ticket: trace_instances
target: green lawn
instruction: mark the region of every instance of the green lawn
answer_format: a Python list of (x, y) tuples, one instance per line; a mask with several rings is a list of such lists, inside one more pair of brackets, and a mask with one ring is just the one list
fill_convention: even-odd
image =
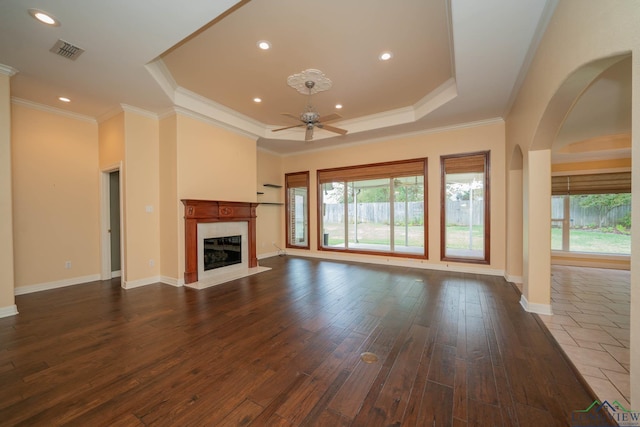
[[(390, 226), (385, 224), (363, 223), (359, 223), (357, 227), (358, 243), (388, 245), (390, 244)], [(344, 244), (344, 224), (339, 223), (324, 224), (325, 233), (329, 233), (329, 245), (340, 245)], [(408, 245), (422, 247), (424, 240), (424, 230), (422, 226), (408, 226)], [(405, 245), (405, 226), (395, 226), (395, 244), (400, 245)], [(354, 224), (349, 224), (349, 239), (352, 243), (355, 239), (355, 228)]]
[[(447, 249), (469, 249), (469, 226), (458, 226), (450, 225), (446, 227), (447, 245)], [(484, 227), (480, 226), (474, 226), (472, 232), (472, 250), (480, 251), (484, 249)]]
[[(631, 239), (630, 235), (614, 233), (606, 233), (596, 230), (581, 230), (571, 229), (570, 234), (570, 251), (581, 252), (619, 254), (630, 254)], [(385, 224), (359, 223), (358, 228), (358, 243), (369, 244), (389, 245), (390, 226)], [(451, 249), (468, 249), (469, 244), (468, 227), (464, 226), (447, 226), (447, 247)], [(329, 245), (343, 245), (345, 241), (344, 236), (344, 224), (338, 223), (325, 224), (325, 232), (329, 233)], [(420, 247), (424, 244), (423, 226), (409, 226), (409, 246)], [(483, 250), (483, 227), (473, 226), (473, 250)], [(562, 243), (561, 229), (552, 227), (552, 249), (557, 250), (561, 249)], [(405, 226), (395, 226), (396, 245), (404, 245)], [(354, 224), (349, 224), (350, 241), (354, 242)]]
[[(571, 229), (569, 234), (570, 236), (570, 251), (575, 252), (603, 253), (614, 254), (630, 254), (631, 244), (631, 236), (623, 234), (602, 232), (598, 230), (585, 230)], [(562, 230), (559, 228), (552, 228), (551, 237), (553, 250), (561, 250), (562, 246)]]
[[(389, 245), (390, 226), (385, 224), (361, 223), (357, 225), (358, 235), (358, 243), (367, 244), (372, 244)], [(469, 244), (468, 231), (468, 227), (458, 226), (447, 226), (448, 247), (452, 249), (468, 249)], [(340, 245), (344, 244), (344, 224), (338, 223), (325, 224), (325, 232), (329, 233), (329, 245)], [(408, 226), (408, 246), (419, 247), (423, 246), (424, 238), (423, 226)], [(473, 229), (473, 250), (483, 250), (483, 228), (476, 225)], [(395, 243), (398, 245), (405, 245), (405, 226), (395, 226)], [(353, 224), (349, 224), (349, 239), (352, 243), (355, 239), (354, 230), (355, 228)]]

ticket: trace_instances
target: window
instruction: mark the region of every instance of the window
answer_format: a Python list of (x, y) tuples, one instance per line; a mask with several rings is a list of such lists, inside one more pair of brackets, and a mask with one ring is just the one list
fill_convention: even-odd
[(425, 209), (426, 191), (425, 180), (427, 164), (427, 159), (410, 160), (323, 170), (318, 171), (319, 239), (319, 250), (347, 251), (361, 253), (380, 253), (397, 256), (426, 258), (426, 220)]
[(286, 232), (286, 247), (309, 249), (309, 234), (308, 229), (309, 207), (308, 199), (309, 189), (309, 172), (292, 173), (285, 174)]
[(552, 176), (552, 227), (551, 232), (552, 250), (576, 252), (626, 255), (630, 254), (631, 238), (631, 172), (562, 176)]
[(490, 259), (489, 180), (489, 152), (481, 152), (468, 154), (441, 156), (441, 260), (456, 261), (488, 264)]

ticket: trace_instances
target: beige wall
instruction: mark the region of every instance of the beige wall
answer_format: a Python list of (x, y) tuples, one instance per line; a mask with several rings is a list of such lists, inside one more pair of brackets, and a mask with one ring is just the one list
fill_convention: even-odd
[(159, 121), (159, 168), (160, 189), (159, 193), (160, 217), (160, 273), (165, 280), (169, 280), (173, 284), (177, 284), (177, 280), (183, 276), (178, 270), (178, 253), (184, 249), (178, 245), (178, 239), (182, 204), (179, 200), (177, 193), (177, 116), (173, 114)]
[[(257, 253), (258, 257), (277, 253), (277, 248), (273, 246), (274, 242), (279, 248), (284, 248), (284, 218), (285, 214), (284, 205), (273, 205), (265, 204), (259, 206), (257, 210)], [(284, 188), (280, 189), (264, 187), (265, 183), (284, 185), (283, 159), (280, 155), (275, 155), (263, 150), (257, 150), (257, 190), (266, 194), (257, 196), (259, 202), (284, 202)]]
[(179, 198), (249, 202), (256, 201), (256, 141), (208, 123), (178, 114), (177, 119), (177, 168), (178, 194)]
[(126, 247), (125, 256), (125, 287), (137, 281), (146, 280), (157, 281), (160, 271), (159, 202), (159, 132), (157, 120), (125, 111), (124, 116), (125, 153), (124, 202)]
[[(506, 210), (505, 189), (505, 154), (504, 123), (500, 121), (490, 124), (468, 127), (435, 133), (427, 133), (367, 144), (366, 150), (359, 144), (331, 150), (318, 151), (284, 158), (284, 173), (310, 170), (310, 200), (311, 204), (310, 223), (310, 236), (311, 252), (317, 252), (317, 170), (336, 167), (427, 157), (428, 161), (428, 243), (429, 260), (416, 262), (425, 265), (439, 265), (443, 268), (467, 268), (475, 270), (492, 270), (497, 274), (504, 274), (505, 266), (505, 214)], [(440, 262), (440, 155), (480, 151), (490, 149), (491, 179), (491, 264), (487, 266), (479, 265), (470, 266), (463, 263)], [(376, 261), (385, 263), (386, 257), (364, 256), (353, 257)]]
[[(99, 274), (99, 216), (98, 131), (97, 124), (29, 108), (16, 104), (12, 104), (12, 145), (15, 288)], [(71, 261), (71, 269), (65, 269), (65, 261)]]
[(99, 147), (99, 165), (101, 170), (114, 167), (124, 160), (124, 147), (125, 143), (124, 126), (124, 112), (120, 112), (114, 116), (100, 123), (98, 127)]
[(13, 231), (12, 205), (11, 126), (10, 83), (10, 77), (0, 72), (0, 317), (4, 314), (9, 315), (15, 312), (14, 281)]
[(568, 163), (552, 164), (552, 174), (567, 174), (590, 173), (607, 172), (613, 170), (631, 170), (631, 158), (627, 158), (623, 159), (615, 159), (595, 161), (588, 161)]
[[(125, 144), (124, 127), (124, 112), (120, 112), (115, 115), (99, 123), (98, 128), (99, 165), (101, 177), (103, 173), (111, 172), (115, 170), (119, 170), (119, 175), (120, 183), (124, 183), (125, 178), (124, 159), (125, 152), (124, 148)], [(104, 210), (101, 219), (101, 227), (100, 231), (101, 235), (100, 255), (101, 259), (101, 278), (105, 279), (111, 276), (111, 269), (106, 269), (107, 259), (111, 257), (111, 242), (109, 233), (104, 233), (103, 227), (109, 227), (102, 223), (107, 221), (106, 214), (106, 210)], [(121, 224), (120, 233), (120, 237), (121, 243), (120, 252), (121, 266), (120, 264), (121, 277), (125, 277), (126, 265), (124, 261), (126, 252), (126, 240), (124, 224), (126, 223), (126, 217), (124, 214), (124, 188), (119, 189), (120, 197), (119, 206), (121, 211), (120, 220)], [(101, 203), (107, 203), (106, 197), (101, 199)], [(104, 186), (100, 189), (105, 192), (109, 190)], [(106, 207), (101, 206), (101, 210)]]
[[(636, 130), (640, 128), (640, 114), (636, 111), (640, 106), (640, 44), (640, 32), (637, 24), (640, 20), (640, 8), (637, 1), (623, 0), (604, 2), (592, 0), (564, 0), (559, 3), (533, 60), (532, 64), (507, 120), (507, 148), (509, 152), (517, 143), (525, 150), (532, 148), (543, 149), (551, 147), (553, 138), (572, 103), (592, 77), (607, 64), (606, 58), (630, 52), (633, 56), (632, 61), (633, 110), (632, 119), (632, 161), (637, 164), (640, 160), (640, 139)], [(631, 395), (633, 408), (640, 407), (640, 268), (640, 239), (633, 239), (631, 253)], [(549, 199), (550, 189), (546, 195), (525, 192), (523, 196), (525, 209), (523, 229), (532, 229), (526, 217), (549, 216), (543, 198)], [(633, 173), (632, 223), (640, 223), (640, 174)], [(545, 185), (538, 172), (529, 174), (525, 171), (524, 181), (529, 183), (529, 188)], [(547, 229), (536, 229), (536, 238), (543, 238), (551, 231)], [(529, 273), (526, 266), (537, 253), (525, 254), (525, 276)]]
[(507, 227), (506, 234), (507, 239), (506, 244), (506, 279), (519, 284), (523, 283), (523, 264), (522, 255), (523, 243), (522, 228), (523, 206), (522, 201), (523, 173), (523, 169), (507, 170), (507, 217), (512, 220), (506, 222)]

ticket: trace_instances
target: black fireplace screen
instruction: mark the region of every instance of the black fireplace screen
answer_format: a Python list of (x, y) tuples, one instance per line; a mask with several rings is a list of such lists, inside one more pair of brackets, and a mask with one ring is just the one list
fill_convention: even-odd
[(241, 251), (241, 235), (233, 236), (211, 238), (204, 239), (204, 269), (205, 271), (241, 263), (242, 262)]

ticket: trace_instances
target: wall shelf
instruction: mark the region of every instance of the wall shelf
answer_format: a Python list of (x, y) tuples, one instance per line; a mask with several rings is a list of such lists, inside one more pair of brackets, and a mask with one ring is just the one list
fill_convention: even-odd
[[(262, 185), (264, 186), (264, 187), (277, 189), (282, 188), (282, 186), (277, 184), (266, 183)], [(265, 205), (284, 205), (284, 203), (280, 202), (259, 202), (260, 204)], [(259, 191), (256, 193), (259, 195), (263, 195), (266, 193)], [(278, 199), (280, 197), (267, 197), (272, 199), (274, 198)]]

